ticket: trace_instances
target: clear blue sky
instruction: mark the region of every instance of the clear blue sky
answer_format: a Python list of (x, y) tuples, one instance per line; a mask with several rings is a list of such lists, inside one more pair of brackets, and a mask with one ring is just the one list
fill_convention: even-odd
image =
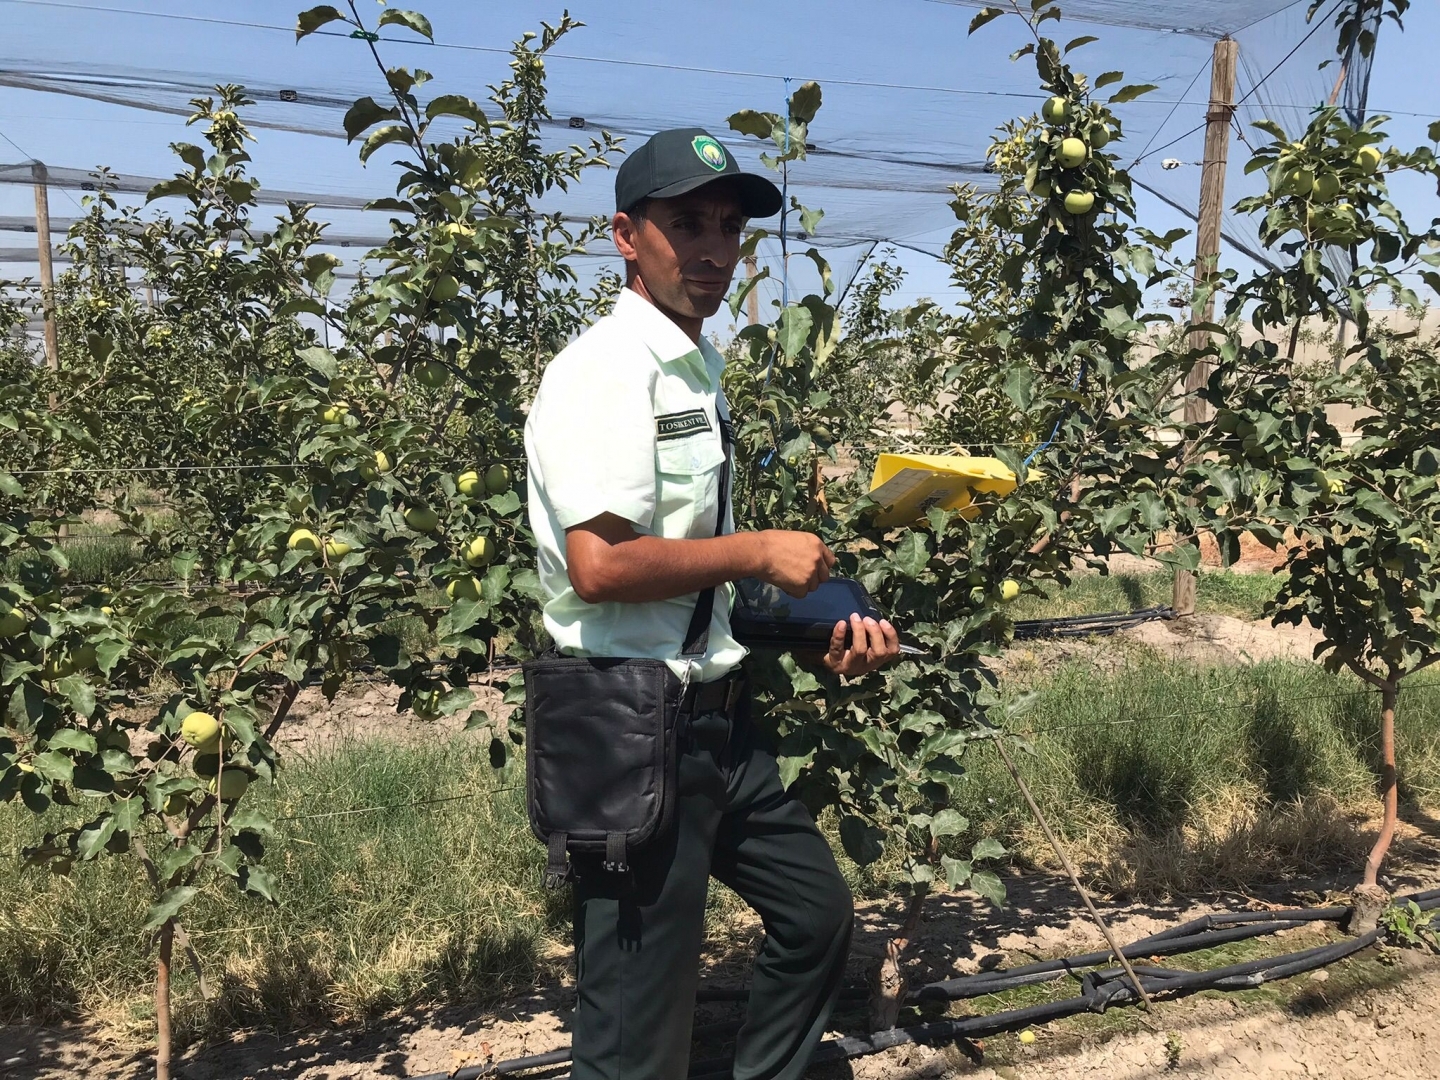
[[(1007, 63), (1004, 53), (1024, 41), (1024, 27), (1005, 19), (967, 39), (970, 10), (928, 0), (729, 0), (724, 5), (660, 0), (571, 0), (571, 12), (590, 24), (567, 39), (560, 52), (594, 58), (729, 71), (721, 74), (559, 58), (550, 60), (553, 111), (640, 130), (697, 122), (720, 132), (727, 114), (741, 107), (779, 108), (785, 91), (779, 75), (824, 82), (827, 101), (813, 136), (826, 149), (872, 155), (870, 160), (818, 159), (796, 171), (803, 199), (831, 210), (823, 231), (881, 231), (932, 244), (948, 233), (949, 214), (942, 194), (879, 190), (889, 180), (934, 187), (960, 177), (940, 170), (900, 171), (872, 157), (891, 153), (939, 163), (977, 163), (995, 123), (1036, 106), (1033, 65)], [(127, 93), (145, 79), (243, 82), (270, 96), (286, 85), (351, 97), (382, 90), (360, 43), (336, 37), (296, 44), (285, 32), (301, 4), (285, 0), (248, 0), (244, 5), (214, 0), (0, 0), (0, 70), (119, 75)], [(173, 169), (167, 143), (199, 138), (175, 116), (0, 85), (0, 163), (33, 156), (62, 167), (106, 164), (121, 172), (163, 176)], [(1156, 147), (1203, 120), (1208, 77), (1200, 74), (1211, 44), (1199, 37), (1084, 25), (1068, 19), (1046, 27), (1061, 41), (1092, 31), (1102, 40), (1075, 53), (1077, 66), (1092, 73), (1123, 66), (1129, 81), (1157, 83), (1161, 90), (1121, 110), (1131, 133), (1121, 152), (1139, 152), (1159, 127)], [(416, 2), (434, 21), (437, 40), (468, 48), (438, 49), (386, 44), (387, 60), (435, 70), (438, 88), (484, 99), (485, 85), (504, 76), (504, 54), (489, 52), (561, 11), (558, 3), (518, 0), (502, 5), (454, 0)], [(1388, 129), (1398, 145), (1422, 144), (1430, 116), (1411, 115), (1434, 109), (1440, 82), (1433, 59), (1440, 32), (1437, 5), (1414, 5), (1404, 36), (1385, 30), (1370, 95), (1372, 111), (1397, 113)], [(381, 162), (362, 170), (343, 141), (261, 130), (255, 169), (268, 186), (371, 196), (384, 193), (390, 178)], [(1194, 203), (1201, 135), (1197, 133), (1146, 161), (1144, 174), (1184, 203)], [(1261, 72), (1279, 60), (1304, 30), (1302, 2), (1242, 39), (1242, 54)], [(944, 269), (925, 256), (901, 254), (912, 274), (900, 299), (946, 295)], [(1401, 181), (1395, 199), (1418, 222), (1434, 217), (1434, 191)], [(1334, 75), (1314, 72), (1315, 57), (1308, 51), (1289, 62), (1301, 100)], [(572, 205), (586, 213), (607, 209), (609, 177), (601, 175), (578, 192)], [(1173, 211), (1142, 193), (1139, 220), (1160, 231), (1185, 222)], [(0, 216), (33, 214), (29, 189), (0, 184)], [(338, 113), (282, 107), (270, 100), (263, 115), (334, 125)], [(56, 217), (76, 213), (71, 197), (55, 191), (50, 204)], [(376, 230), (359, 215), (336, 214), (336, 228)], [(25, 234), (0, 232), (0, 249), (29, 244)], [(226, 26), (174, 17), (253, 22), (259, 26)], [(1157, 168), (1170, 155), (1187, 163), (1168, 173)], [(835, 254), (842, 273), (860, 249)], [(805, 176), (839, 185), (806, 190)], [(365, 0), (360, 11), (373, 20), (380, 8)], [(1313, 41), (1332, 41), (1328, 26)], [(0, 275), (23, 269), (0, 264)]]

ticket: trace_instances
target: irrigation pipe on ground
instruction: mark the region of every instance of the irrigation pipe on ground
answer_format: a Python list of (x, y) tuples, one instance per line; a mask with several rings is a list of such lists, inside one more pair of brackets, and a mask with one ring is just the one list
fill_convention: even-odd
[[(947, 1002), (987, 995), (1071, 976), (1080, 978), (1081, 993), (1072, 997), (988, 1015), (936, 1021), (864, 1035), (827, 1040), (820, 1044), (812, 1061), (817, 1064), (863, 1057), (905, 1044), (940, 1045), (1012, 1031), (1086, 1012), (1103, 1012), (1110, 1007), (1137, 1004), (1141, 1000), (1124, 967), (1085, 971), (1109, 960), (1115, 954), (1105, 951), (1039, 962), (1005, 970), (931, 983), (908, 994), (910, 1002)], [(1385, 933), (1381, 928), (1345, 941), (1202, 972), (1137, 964), (1128, 967), (1146, 996), (1176, 998), (1206, 990), (1243, 990), (1327, 966), (1374, 945)], [(1118, 950), (1127, 960), (1191, 952), (1317, 922), (1343, 922), (1351, 913), (1349, 906), (1254, 912), (1213, 913), (1138, 940)], [(569, 1048), (536, 1055), (408, 1078), (412, 1080), (477, 1080), (492, 1076), (507, 1076), (566, 1064), (571, 1058)], [(687, 1080), (720, 1080), (731, 1075), (727, 1059), (695, 1062)], [(746, 989), (705, 989), (697, 994), (697, 1002), (739, 1001), (749, 997)], [(1440, 888), (1395, 898), (1399, 901), (1413, 900), (1422, 910), (1440, 909)], [(708, 1036), (721, 1036), (738, 1029), (739, 1021), (710, 1024), (701, 1029)], [(863, 986), (842, 989), (841, 998), (853, 1000), (869, 994)]]

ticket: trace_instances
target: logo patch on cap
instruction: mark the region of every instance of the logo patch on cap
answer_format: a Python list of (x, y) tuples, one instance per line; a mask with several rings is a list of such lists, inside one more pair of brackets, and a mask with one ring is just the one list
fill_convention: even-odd
[(692, 145), (700, 160), (717, 172), (725, 170), (727, 163), (727, 157), (725, 151), (717, 141), (707, 135), (700, 135), (693, 140)]

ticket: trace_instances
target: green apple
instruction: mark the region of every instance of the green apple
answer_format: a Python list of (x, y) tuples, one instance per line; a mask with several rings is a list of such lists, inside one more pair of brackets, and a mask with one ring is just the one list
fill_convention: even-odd
[(129, 752), (131, 747), (130, 736), (125, 730), (117, 728), (111, 728), (97, 740), (101, 749), (108, 749)]
[(1045, 121), (1051, 124), (1064, 124), (1069, 120), (1071, 113), (1071, 106), (1069, 100), (1065, 97), (1056, 95), (1048, 99), (1042, 107), (1042, 116)]
[(1081, 216), (1090, 212), (1095, 202), (1095, 197), (1093, 193), (1084, 191), (1071, 191), (1065, 196), (1064, 205), (1067, 212), (1075, 216)]
[(471, 497), (484, 494), (484, 483), (478, 471), (474, 470), (469, 470), (458, 475), (456, 482), (457, 490), (466, 497)]
[(208, 788), (212, 794), (217, 794), (222, 801), (236, 801), (246, 793), (250, 784), (250, 776), (242, 770), (237, 768), (231, 768), (223, 771), (218, 778), (218, 788), (216, 782), (213, 778)]
[(460, 285), (458, 281), (453, 275), (443, 273), (436, 278), (431, 294), (433, 300), (443, 302), (456, 298), (460, 291)]
[(308, 553), (314, 553), (320, 551), (321, 545), (319, 537), (313, 532), (306, 528), (298, 528), (291, 533), (287, 542), (287, 547), (292, 551), (300, 551)]
[(1287, 172), (1279, 190), (1285, 195), (1302, 197), (1310, 194), (1315, 182), (1314, 172), (1306, 168), (1296, 168)]
[(162, 810), (165, 815), (171, 817), (189, 817), (190, 805), (187, 799), (179, 793), (174, 793), (166, 797)]
[(322, 421), (327, 424), (335, 424), (342, 423), (348, 414), (349, 406), (347, 402), (341, 401), (332, 404), (324, 409), (322, 413)]
[(439, 719), (440, 714), (440, 704), (441, 694), (439, 689), (435, 687), (418, 690), (412, 695), (412, 708), (416, 715), (427, 720)]
[(373, 464), (366, 463), (359, 466), (358, 471), (362, 478), (368, 481), (373, 481), (381, 474), (390, 472), (393, 467), (391, 460), (384, 450), (374, 452)]
[(475, 601), (479, 600), (481, 593), (479, 580), (471, 575), (466, 577), (453, 579), (447, 585), (445, 590), (448, 597), (453, 600), (460, 599)]
[(97, 661), (97, 654), (94, 646), (86, 644), (81, 646), (71, 653), (68, 663), (69, 668), (73, 672), (93, 669)]
[(422, 506), (406, 508), (403, 515), (406, 525), (417, 532), (427, 533), (432, 532), (438, 527), (439, 521), (438, 514), (432, 509)]
[(462, 551), (463, 558), (470, 566), (481, 566), (488, 565), (493, 559), (495, 552), (494, 546), (486, 536), (476, 536), (466, 543)]
[(196, 754), (192, 762), (192, 768), (195, 774), (203, 779), (213, 778), (219, 772), (220, 760), (218, 753)]
[(1365, 173), (1374, 173), (1379, 166), (1383, 158), (1382, 152), (1374, 146), (1365, 146), (1358, 151), (1356, 157), (1356, 165)]
[(1038, 198), (1049, 198), (1052, 192), (1052, 187), (1051, 182), (1047, 179), (1039, 179), (1028, 189)]
[(504, 464), (496, 463), (487, 468), (484, 475), (484, 482), (487, 493), (492, 496), (503, 494), (509, 491), (512, 483), (512, 477), (510, 469)]
[(324, 552), (327, 559), (334, 560), (340, 559), (347, 555), (353, 550), (351, 545), (342, 540), (333, 537), (325, 539)]
[(422, 385), (432, 389), (437, 388), (445, 384), (449, 378), (449, 370), (443, 365), (433, 361), (426, 361), (416, 366), (413, 372), (414, 376)]
[(0, 616), (0, 639), (14, 637), (25, 631), (29, 626), (28, 620), (21, 611), (14, 609)]
[(1091, 127), (1088, 133), (1091, 149), (1100, 149), (1106, 146), (1111, 138), (1111, 130), (1102, 123), (1097, 123)]
[(1064, 168), (1071, 169), (1080, 165), (1087, 159), (1089, 151), (1082, 139), (1071, 136), (1062, 140), (1057, 156), (1059, 164)]
[(202, 755), (217, 754), (220, 748), (221, 738), (221, 725), (213, 715), (200, 711), (194, 711), (184, 718), (181, 727), (181, 735), (184, 741)]
[(1019, 582), (1013, 579), (1005, 579), (1002, 583), (1000, 589), (1000, 597), (1003, 603), (1007, 603), (1012, 602), (1020, 595), (1021, 589)]
[(1311, 190), (1311, 195), (1313, 199), (1322, 203), (1331, 201), (1338, 196), (1341, 186), (1338, 176), (1333, 173), (1324, 173), (1315, 177)]

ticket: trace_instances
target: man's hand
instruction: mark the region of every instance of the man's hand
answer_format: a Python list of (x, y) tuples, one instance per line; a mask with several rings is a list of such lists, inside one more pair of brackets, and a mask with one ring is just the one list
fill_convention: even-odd
[(900, 653), (898, 634), (888, 620), (875, 620), (852, 613), (848, 625), (852, 643), (848, 649), (845, 643), (847, 623), (839, 620), (834, 628), (827, 653), (823, 657), (824, 666), (834, 674), (855, 678), (872, 672), (896, 659)]
[(817, 536), (802, 532), (779, 530), (767, 530), (756, 536), (764, 551), (764, 566), (758, 577), (762, 580), (779, 588), (794, 598), (803, 598), (828, 579), (837, 558)]

